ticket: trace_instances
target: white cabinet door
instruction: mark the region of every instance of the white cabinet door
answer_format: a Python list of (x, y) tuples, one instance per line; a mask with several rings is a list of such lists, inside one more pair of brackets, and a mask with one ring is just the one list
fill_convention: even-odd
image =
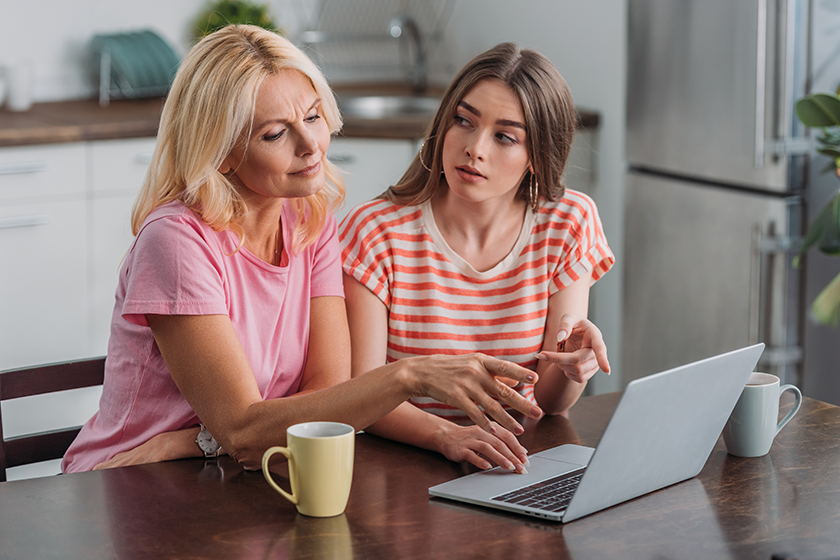
[(85, 357), (88, 347), (87, 252), (85, 200), (76, 200), (0, 206), (0, 253), (3, 263), (0, 268), (0, 369)]
[(90, 310), (90, 355), (106, 355), (119, 269), (123, 259), (133, 240), (130, 221), (132, 207), (149, 164), (155, 143), (155, 138), (136, 139), (93, 142), (89, 144), (90, 174), (88, 211), (90, 215), (91, 279), (89, 286)]
[(335, 213), (339, 222), (355, 206), (376, 197), (400, 179), (416, 153), (414, 141), (404, 140), (354, 139), (341, 138), (332, 140), (328, 155), (330, 159), (344, 171), (346, 195), (344, 207)]

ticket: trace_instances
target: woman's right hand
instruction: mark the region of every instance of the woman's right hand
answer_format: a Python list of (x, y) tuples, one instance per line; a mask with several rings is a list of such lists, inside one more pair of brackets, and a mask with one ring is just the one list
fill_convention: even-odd
[(507, 385), (497, 380), (496, 376), (508, 378), (519, 382), (532, 383), (537, 382), (537, 373), (513, 363), (481, 354), (470, 354), (457, 356), (437, 355), (403, 359), (398, 362), (409, 367), (403, 370), (407, 375), (406, 382), (414, 396), (427, 396), (460, 409), (466, 413), (475, 424), (489, 434), (496, 436), (499, 432), (487, 416), (491, 417), (503, 427), (516, 435), (523, 433), (525, 429), (505, 411), (501, 403), (505, 403), (529, 417), (536, 419), (542, 417), (543, 411)]
[(438, 433), (436, 448), (450, 460), (458, 462), (466, 461), (484, 470), (491, 468), (494, 464), (521, 474), (528, 473), (525, 467), (528, 462), (527, 451), (510, 432), (497, 426), (495, 435), (489, 434), (477, 426), (463, 426), (452, 424)]

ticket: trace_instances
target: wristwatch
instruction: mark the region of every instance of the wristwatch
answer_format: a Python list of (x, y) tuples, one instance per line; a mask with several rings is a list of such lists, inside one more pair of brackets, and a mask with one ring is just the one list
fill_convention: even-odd
[(202, 424), (200, 424), (200, 431), (195, 441), (199, 448), (204, 454), (205, 458), (214, 458), (219, 456), (220, 444), (215, 440), (207, 428)]

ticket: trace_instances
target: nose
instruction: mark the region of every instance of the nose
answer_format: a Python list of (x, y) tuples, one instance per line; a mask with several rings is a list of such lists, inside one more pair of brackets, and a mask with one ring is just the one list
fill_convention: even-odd
[(476, 131), (475, 133), (471, 134), (465, 148), (466, 155), (472, 159), (483, 161), (485, 156), (486, 149), (487, 135), (480, 131)]
[(296, 149), (297, 155), (299, 157), (304, 157), (316, 152), (319, 148), (316, 136), (309, 130), (305, 126), (299, 131)]

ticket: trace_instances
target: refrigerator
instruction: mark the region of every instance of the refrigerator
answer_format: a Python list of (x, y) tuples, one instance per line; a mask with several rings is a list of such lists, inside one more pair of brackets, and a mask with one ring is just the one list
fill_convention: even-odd
[(835, 176), (821, 176), (815, 169), (828, 161), (815, 157), (809, 131), (797, 123), (793, 103), (814, 88), (836, 89), (840, 68), (825, 69), (820, 76), (836, 80), (831, 86), (815, 81), (818, 59), (831, 66), (840, 53), (840, 2), (817, 0), (628, 0), (627, 161), (625, 220), (623, 357), (622, 372), (626, 381), (757, 342), (767, 344), (758, 369), (778, 375), (784, 383), (797, 383), (806, 395), (840, 404), (840, 329), (814, 324), (807, 311), (818, 289), (840, 270), (840, 261), (809, 255), (801, 269), (791, 266), (807, 224), (839, 185)]

